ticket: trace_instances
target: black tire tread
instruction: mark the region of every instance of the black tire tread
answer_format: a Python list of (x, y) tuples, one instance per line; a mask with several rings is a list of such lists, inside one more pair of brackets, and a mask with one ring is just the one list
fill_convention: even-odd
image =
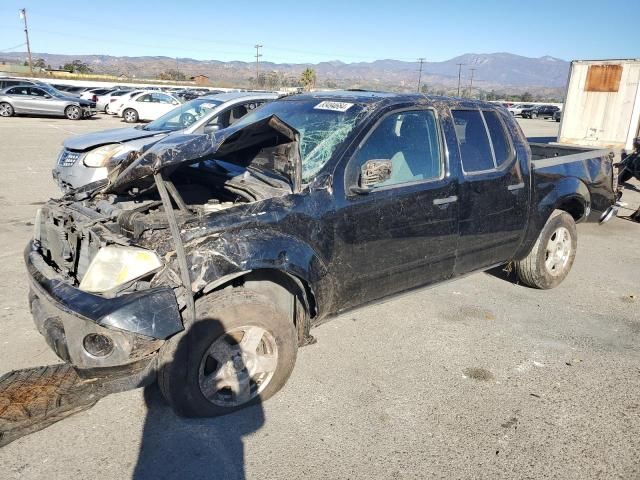
[[(180, 343), (189, 332), (191, 324), (184, 331), (173, 337), (160, 349), (158, 360), (159, 365), (157, 379), (160, 390), (168, 403), (178, 415), (191, 417), (209, 416), (233, 412), (239, 408), (235, 408), (221, 413), (206, 414), (193, 408), (188, 403), (174, 397), (175, 392), (183, 391), (187, 396), (187, 389), (183, 388), (182, 382), (173, 375), (170, 367), (176, 360), (176, 354)], [(258, 304), (262, 307), (267, 307), (271, 309), (275, 318), (283, 318), (269, 299), (255, 292), (241, 288), (234, 288), (212, 293), (196, 301), (196, 324), (203, 319), (202, 314), (212, 311), (221, 311), (234, 305)], [(276, 393), (287, 380), (294, 366), (297, 354), (297, 335), (293, 323), (290, 323), (293, 348), (292, 355), (281, 369), (288, 372), (281, 381), (282, 385), (276, 387), (271, 393), (263, 392), (257, 400), (261, 402)], [(246, 406), (255, 402), (251, 401)]]
[(549, 286), (541, 271), (539, 254), (541, 241), (547, 241), (551, 229), (550, 225), (555, 222), (556, 218), (560, 217), (566, 220), (570, 225), (574, 225), (572, 234), (575, 236), (575, 223), (573, 217), (564, 211), (559, 210), (555, 210), (549, 218), (540, 233), (534, 245), (528, 255), (523, 259), (515, 262), (515, 267), (518, 277), (523, 284), (533, 288), (545, 289), (552, 288), (557, 285)]

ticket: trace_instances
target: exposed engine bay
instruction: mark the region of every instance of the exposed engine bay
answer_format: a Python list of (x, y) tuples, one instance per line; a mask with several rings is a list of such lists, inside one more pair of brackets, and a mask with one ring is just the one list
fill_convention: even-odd
[[(154, 183), (150, 182), (144, 187), (132, 189), (126, 193), (69, 194), (62, 202), (50, 202), (41, 209), (36, 220), (36, 239), (48, 264), (76, 286), (81, 282), (92, 260), (100, 248), (110, 244), (125, 246), (145, 245), (153, 233), (168, 228), (168, 221), (164, 207)], [(260, 172), (213, 160), (207, 160), (194, 164), (180, 166), (165, 180), (172, 193), (176, 218), (182, 223), (190, 219), (203, 218), (236, 206), (290, 193), (289, 185), (277, 178), (272, 178)], [(164, 248), (159, 248), (161, 254), (172, 248), (169, 241)]]

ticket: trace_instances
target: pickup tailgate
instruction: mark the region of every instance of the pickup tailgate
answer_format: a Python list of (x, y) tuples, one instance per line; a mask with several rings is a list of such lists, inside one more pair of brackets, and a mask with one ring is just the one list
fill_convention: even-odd
[[(533, 181), (535, 190), (538, 195), (542, 194), (552, 185), (562, 182), (569, 183), (578, 181), (588, 189), (591, 211), (601, 213), (615, 203), (615, 190), (613, 170), (613, 162), (614, 154), (609, 150), (592, 150), (587, 148), (542, 144), (531, 143)], [(600, 215), (591, 215), (588, 220), (597, 221)]]

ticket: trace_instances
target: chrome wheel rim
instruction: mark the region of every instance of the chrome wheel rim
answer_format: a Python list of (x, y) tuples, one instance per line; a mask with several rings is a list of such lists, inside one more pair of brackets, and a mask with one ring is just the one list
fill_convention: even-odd
[(243, 326), (228, 331), (212, 343), (202, 358), (199, 369), (199, 386), (202, 393), (207, 400), (216, 405), (226, 407), (234, 407), (247, 403), (259, 395), (270, 383), (276, 371), (278, 362), (278, 349), (274, 337), (266, 330), (257, 326)]
[(68, 111), (68, 117), (71, 119), (75, 120), (79, 118), (80, 116), (80, 111), (78, 107), (70, 107)]
[(555, 230), (549, 239), (546, 247), (545, 258), (545, 266), (549, 274), (553, 276), (558, 276), (564, 271), (569, 259), (571, 252), (571, 235), (567, 228), (563, 227), (560, 227)]
[(129, 111), (125, 113), (125, 119), (129, 122), (133, 122), (136, 120), (135, 115), (132, 111)]
[(0, 105), (0, 116), (2, 116), (6, 117), (11, 116), (11, 106), (7, 104), (2, 104), (4, 105)]

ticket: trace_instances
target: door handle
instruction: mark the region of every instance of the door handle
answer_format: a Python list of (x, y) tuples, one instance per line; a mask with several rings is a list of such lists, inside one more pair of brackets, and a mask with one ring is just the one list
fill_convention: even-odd
[(525, 186), (524, 182), (521, 182), (521, 183), (509, 185), (507, 187), (508, 190), (512, 192), (521, 189), (523, 189)]
[(458, 197), (454, 195), (455, 196), (450, 196), (448, 197), (435, 199), (433, 200), (433, 204), (438, 206), (456, 202), (458, 199)]

